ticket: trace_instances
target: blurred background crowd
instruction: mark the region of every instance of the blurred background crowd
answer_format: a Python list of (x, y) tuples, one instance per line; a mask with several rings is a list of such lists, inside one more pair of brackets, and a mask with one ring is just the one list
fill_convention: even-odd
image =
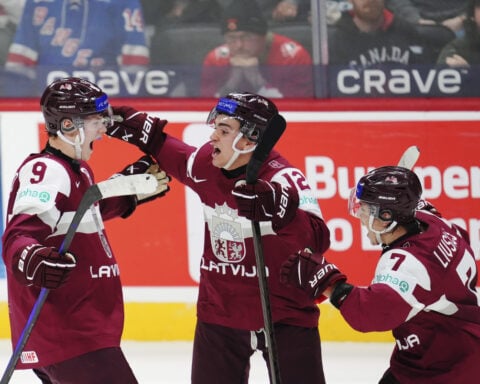
[(149, 0), (0, 0), (0, 97), (36, 97), (45, 86), (56, 78), (74, 75), (96, 82), (112, 95), (148, 97), (215, 97), (234, 90), (247, 90), (274, 98), (374, 97), (383, 96), (479, 96), (477, 67), (480, 62), (480, 0)]

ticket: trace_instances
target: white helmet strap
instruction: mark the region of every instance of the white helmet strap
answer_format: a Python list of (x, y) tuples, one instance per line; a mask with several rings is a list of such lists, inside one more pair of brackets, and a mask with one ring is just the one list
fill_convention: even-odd
[(397, 225), (397, 221), (392, 221), (389, 226), (380, 231), (373, 229), (373, 223), (375, 219), (374, 215), (370, 214), (369, 216), (368, 227), (369, 230), (374, 233), (378, 244), (382, 244), (381, 235), (388, 232), (392, 231)]
[(81, 147), (85, 140), (85, 136), (84, 129), (82, 128), (78, 128), (78, 132), (79, 134), (75, 137), (75, 141), (72, 141), (65, 137), (61, 130), (58, 131), (57, 134), (60, 138), (63, 141), (73, 146), (75, 151), (75, 158), (79, 160), (81, 159), (82, 152), (82, 148)]
[(234, 152), (230, 159), (229, 160), (222, 168), (226, 169), (224, 170), (229, 170), (229, 169), (239, 156), (241, 154), (245, 154), (254, 151), (258, 144), (256, 144), (250, 148), (249, 149), (241, 150), (235, 147), (240, 139), (244, 136), (243, 133), (239, 132), (235, 138), (232, 144), (232, 149)]

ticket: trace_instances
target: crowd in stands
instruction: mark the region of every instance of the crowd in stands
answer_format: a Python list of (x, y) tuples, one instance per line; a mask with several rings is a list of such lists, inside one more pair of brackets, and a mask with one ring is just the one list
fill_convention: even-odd
[[(170, 91), (169, 96), (217, 96), (242, 87), (269, 97), (314, 97), (313, 45), (323, 41), (312, 36), (312, 23), (320, 21), (312, 17), (310, 0), (121, 0), (109, 2), (94, 0), (0, 0), (0, 64), (3, 68), (0, 96), (15, 94), (4, 84), (13, 82), (15, 88), (21, 79), (38, 77), (38, 67), (47, 68), (46, 72), (68, 66), (78, 69), (98, 70), (114, 66), (131, 73), (147, 67), (177, 66), (176, 91)], [(383, 65), (419, 65), (465, 67), (479, 64), (480, 0), (328, 0), (317, 3), (325, 14), (328, 33), (328, 64), (358, 69)]]

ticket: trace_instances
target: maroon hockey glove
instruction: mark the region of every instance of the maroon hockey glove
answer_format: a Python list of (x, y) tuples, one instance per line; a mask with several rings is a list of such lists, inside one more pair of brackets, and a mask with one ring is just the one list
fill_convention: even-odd
[(123, 140), (137, 146), (142, 151), (147, 154), (154, 155), (158, 152), (162, 145), (164, 140), (163, 129), (168, 122), (126, 106), (120, 107), (113, 107), (113, 114), (121, 117), (121, 119), (114, 119), (114, 125), (107, 129), (107, 135)]
[(44, 287), (49, 289), (53, 289), (57, 288), (67, 280), (69, 274), (76, 265), (75, 257), (70, 253), (60, 254), (57, 249), (36, 244), (25, 247), (19, 256), (17, 264), (14, 268), (14, 272), (17, 279), (25, 285), (33, 285), (37, 287)]
[(137, 161), (133, 163), (128, 165), (117, 174), (126, 175), (126, 176), (147, 173), (147, 170), (153, 165), (157, 163), (149, 156), (147, 155), (144, 156), (140, 157)]
[(339, 282), (345, 282), (348, 278), (333, 264), (328, 262), (321, 253), (313, 253), (309, 250), (305, 249), (289, 256), (287, 260), (282, 265), (280, 273), (280, 280), (283, 284), (295, 286), (305, 291), (311, 297), (315, 299), (319, 297), (329, 286), (332, 286)]
[(239, 215), (254, 221), (271, 221), (274, 230), (276, 231), (282, 228), (288, 224), (294, 219), (299, 203), (299, 198), (297, 190), (289, 186), (282, 185), (275, 182), (267, 182), (260, 179), (254, 184), (239, 183), (232, 192), (236, 200), (238, 208)]

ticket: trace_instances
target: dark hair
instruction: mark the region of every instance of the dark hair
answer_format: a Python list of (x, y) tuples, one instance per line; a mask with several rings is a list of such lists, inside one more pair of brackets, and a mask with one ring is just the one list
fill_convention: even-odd
[(221, 26), (222, 35), (228, 32), (244, 31), (256, 33), (262, 35), (267, 34), (268, 24), (262, 13), (260, 8), (255, 0), (246, 0), (242, 1), (234, 0), (224, 10), (222, 15)]

